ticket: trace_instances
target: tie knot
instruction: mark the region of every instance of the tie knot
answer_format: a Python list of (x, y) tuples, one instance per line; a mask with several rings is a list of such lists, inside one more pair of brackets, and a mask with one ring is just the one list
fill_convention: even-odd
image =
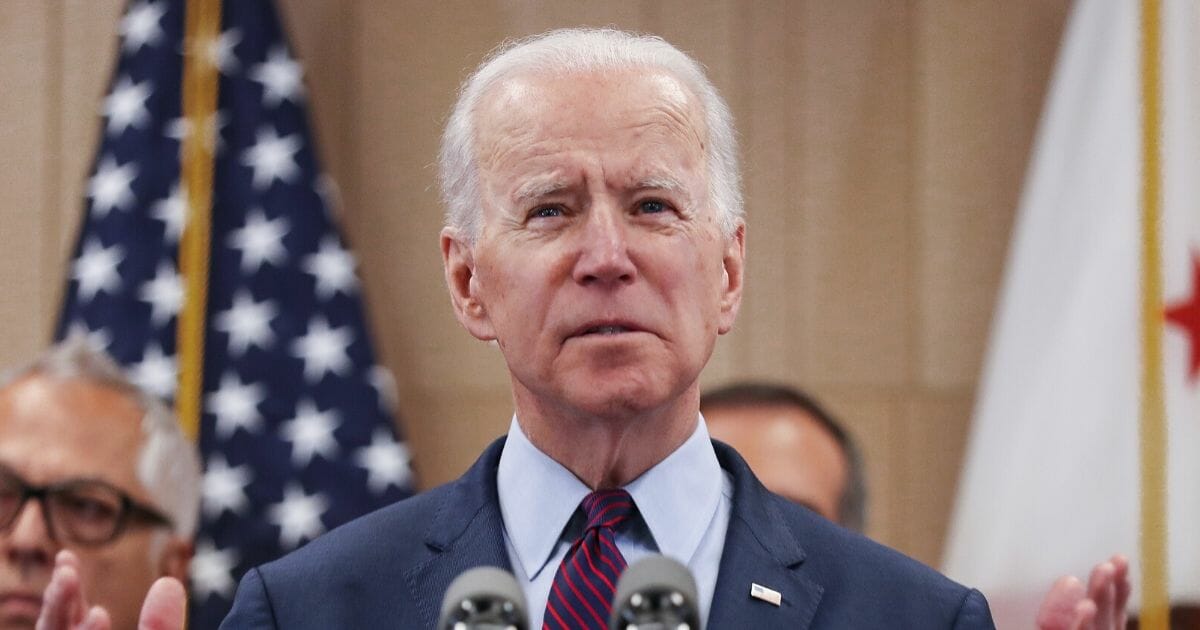
[(628, 492), (622, 489), (596, 490), (586, 496), (580, 505), (587, 517), (585, 529), (590, 530), (597, 527), (614, 528), (628, 519), (632, 514), (635, 508), (634, 502)]

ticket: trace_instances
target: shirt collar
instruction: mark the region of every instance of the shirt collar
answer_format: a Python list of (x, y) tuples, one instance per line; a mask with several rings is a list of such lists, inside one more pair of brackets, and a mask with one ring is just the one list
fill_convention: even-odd
[(630, 493), (660, 552), (685, 564), (689, 564), (717, 510), (722, 492), (723, 474), (711, 443), (704, 420), (701, 416), (693, 433), (678, 449), (625, 487)]
[(535, 447), (523, 433), (514, 414), (500, 459), (497, 472), (497, 488), (502, 517), (507, 535), (526, 574), (532, 578), (538, 574), (549, 558), (567, 522), (590, 489), (568, 470)]
[[(525, 574), (533, 578), (544, 568), (569, 520), (590, 489), (567, 469), (534, 446), (524, 434), (514, 415), (498, 466), (497, 477), (498, 497), (507, 535)], [(722, 485), (722, 473), (702, 417), (693, 434), (674, 452), (626, 486), (660, 552), (687, 564), (695, 553), (719, 505)]]

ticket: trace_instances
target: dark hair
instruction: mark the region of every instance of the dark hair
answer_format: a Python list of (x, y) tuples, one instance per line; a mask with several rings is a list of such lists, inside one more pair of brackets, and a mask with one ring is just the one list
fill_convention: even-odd
[(835, 418), (811, 396), (800, 390), (786, 385), (756, 382), (742, 382), (728, 385), (707, 391), (701, 397), (700, 404), (701, 410), (723, 407), (787, 406), (796, 407), (813, 417), (838, 443), (848, 461), (848, 478), (838, 505), (840, 523), (854, 530), (863, 531), (866, 519), (867, 488), (861, 455), (851, 436)]

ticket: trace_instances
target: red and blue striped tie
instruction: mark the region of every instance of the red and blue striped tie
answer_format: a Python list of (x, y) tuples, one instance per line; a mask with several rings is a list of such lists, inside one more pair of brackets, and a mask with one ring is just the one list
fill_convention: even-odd
[(592, 491), (581, 503), (581, 509), (585, 512), (587, 520), (584, 533), (572, 545), (565, 556), (554, 578), (547, 602), (542, 630), (606, 630), (617, 581), (627, 563), (615, 545), (614, 530), (632, 516), (635, 508), (632, 498), (624, 489)]

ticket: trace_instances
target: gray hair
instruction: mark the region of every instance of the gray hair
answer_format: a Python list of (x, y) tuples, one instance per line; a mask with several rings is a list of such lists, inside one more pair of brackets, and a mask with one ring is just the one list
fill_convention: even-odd
[(0, 376), (0, 389), (26, 377), (36, 375), (62, 380), (79, 379), (119, 392), (134, 400), (144, 412), (141, 424), (143, 440), (136, 467), (137, 475), (157, 505), (172, 519), (175, 535), (191, 538), (195, 533), (199, 516), (201, 485), (201, 468), (196, 446), (184, 436), (171, 410), (157, 397), (134, 384), (108, 355), (90, 345), (82, 335), (73, 335), (49, 348), (32, 361)]
[(491, 53), (463, 85), (445, 128), (439, 158), (440, 182), (446, 210), (446, 224), (460, 231), (471, 242), (481, 231), (480, 184), (475, 152), (475, 116), (482, 99), (489, 89), (506, 79), (521, 73), (565, 74), (634, 68), (652, 68), (664, 70), (686, 85), (698, 99), (703, 110), (707, 131), (706, 151), (710, 198), (725, 235), (732, 235), (744, 216), (736, 136), (731, 113), (715, 87), (708, 79), (702, 65), (661, 38), (609, 29), (572, 28), (555, 30), (524, 39), (507, 41)]

